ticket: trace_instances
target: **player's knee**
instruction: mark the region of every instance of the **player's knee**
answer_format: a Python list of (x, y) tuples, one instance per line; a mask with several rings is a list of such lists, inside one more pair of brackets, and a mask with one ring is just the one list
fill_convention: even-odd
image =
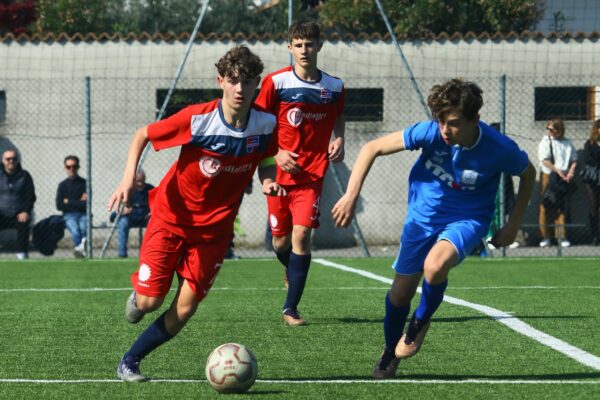
[(195, 313), (197, 309), (197, 304), (180, 304), (177, 308), (177, 312), (178, 320), (183, 323), (187, 322)]
[(292, 244), (295, 250), (301, 254), (305, 254), (310, 252), (311, 229), (303, 226), (295, 226), (293, 232)]
[(424, 276), (426, 280), (430, 283), (434, 283), (443, 278), (447, 275), (447, 269), (444, 263), (438, 260), (426, 260), (424, 267)]
[(396, 307), (400, 307), (408, 305), (411, 301), (413, 296), (409, 293), (404, 292), (396, 293), (390, 290), (389, 294), (390, 302)]
[(158, 309), (162, 304), (164, 299), (159, 297), (152, 297), (142, 296), (138, 295), (136, 299), (136, 304), (138, 309), (143, 312), (146, 313), (152, 312)]
[(274, 250), (279, 253), (285, 251), (290, 247), (291, 243), (289, 236), (277, 237), (274, 236), (272, 242)]

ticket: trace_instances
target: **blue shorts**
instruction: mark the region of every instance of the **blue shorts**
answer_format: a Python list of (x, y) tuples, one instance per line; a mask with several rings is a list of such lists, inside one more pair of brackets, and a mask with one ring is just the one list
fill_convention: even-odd
[(489, 229), (488, 225), (475, 220), (464, 220), (436, 226), (427, 226), (408, 219), (404, 226), (399, 253), (392, 266), (396, 273), (403, 275), (412, 275), (423, 271), (424, 262), (428, 254), (435, 243), (440, 240), (447, 240), (455, 247), (460, 263), (476, 247), (487, 234)]

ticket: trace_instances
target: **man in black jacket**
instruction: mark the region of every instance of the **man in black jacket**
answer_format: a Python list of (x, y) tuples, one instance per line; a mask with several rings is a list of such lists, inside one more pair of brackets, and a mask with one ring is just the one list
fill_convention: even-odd
[(28, 250), (30, 229), (31, 215), (36, 198), (34, 186), (31, 175), (26, 171), (22, 169), (16, 150), (9, 149), (5, 151), (2, 156), (2, 163), (3, 167), (0, 174), (0, 230), (7, 229), (17, 229), (17, 259), (28, 259)]
[(71, 235), (74, 245), (74, 254), (76, 258), (83, 258), (85, 255), (85, 243), (87, 235), (87, 226), (86, 205), (87, 199), (86, 184), (86, 180), (78, 175), (80, 165), (78, 156), (72, 155), (68, 155), (64, 160), (64, 166), (68, 177), (58, 185), (56, 197), (56, 205), (57, 209), (63, 212), (65, 224)]

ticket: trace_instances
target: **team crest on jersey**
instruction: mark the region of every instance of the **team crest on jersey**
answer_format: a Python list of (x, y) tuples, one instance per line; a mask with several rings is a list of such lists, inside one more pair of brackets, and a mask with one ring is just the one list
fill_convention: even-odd
[(299, 126), (301, 123), (303, 119), (304, 115), (303, 111), (298, 108), (293, 108), (288, 111), (287, 115), (287, 119), (290, 124), (291, 125), (295, 127)]
[(199, 167), (201, 171), (206, 177), (211, 178), (215, 177), (220, 172), (221, 166), (221, 161), (212, 157), (205, 156), (200, 158), (199, 163)]
[(326, 104), (331, 102), (332, 100), (332, 91), (328, 89), (324, 88), (321, 88), (320, 95), (320, 99), (323, 104)]
[(466, 184), (467, 185), (475, 185), (479, 173), (473, 170), (464, 170), (462, 176), (462, 183)]
[(248, 153), (252, 153), (260, 144), (260, 140), (259, 136), (251, 136), (246, 139), (246, 152)]

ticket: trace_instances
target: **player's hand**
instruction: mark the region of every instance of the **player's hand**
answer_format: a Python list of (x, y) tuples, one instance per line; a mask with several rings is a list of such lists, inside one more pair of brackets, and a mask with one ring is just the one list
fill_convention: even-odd
[(269, 182), (265, 182), (262, 186), (262, 193), (268, 196), (283, 196), (287, 195), (287, 193), (285, 189), (276, 182), (271, 181)]
[(114, 211), (112, 210), (119, 212), (123, 203), (126, 207), (130, 207), (130, 201), (133, 190), (133, 181), (129, 182), (122, 182), (117, 188), (108, 201), (107, 208), (109, 212)]
[(346, 194), (344, 194), (337, 202), (332, 209), (332, 217), (336, 227), (347, 227), (351, 222), (353, 218), (355, 210), (356, 204), (356, 199), (353, 198)]
[(330, 161), (335, 162), (339, 162), (343, 161), (345, 155), (344, 144), (344, 138), (338, 137), (333, 141), (329, 144), (328, 155)]
[(518, 230), (518, 226), (513, 226), (509, 223), (508, 223), (498, 230), (488, 242), (497, 248), (505, 247), (511, 244), (515, 241)]
[(278, 153), (274, 156), (275, 160), (279, 166), (284, 172), (292, 174), (296, 174), (301, 170), (296, 161), (299, 155), (290, 151), (279, 149)]

